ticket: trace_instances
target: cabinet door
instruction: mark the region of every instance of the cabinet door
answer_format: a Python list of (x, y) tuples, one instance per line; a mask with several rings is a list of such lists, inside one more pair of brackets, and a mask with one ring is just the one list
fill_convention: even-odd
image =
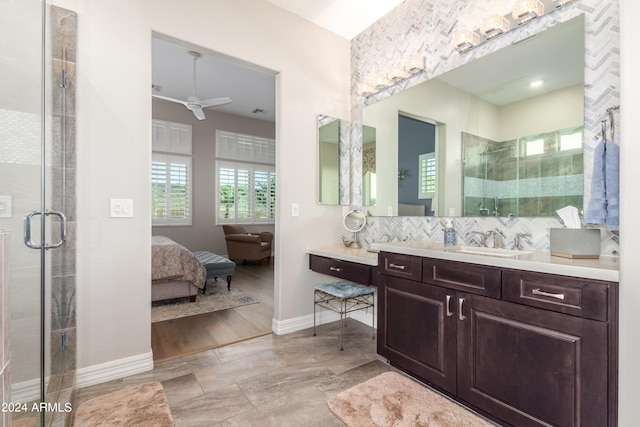
[(462, 312), (465, 320), (458, 321), (458, 396), (469, 403), (494, 415), (510, 424), (520, 426), (607, 426), (607, 327), (605, 323), (467, 294), (459, 294), (464, 300)]
[(456, 340), (455, 293), (438, 287), (400, 278), (381, 275), (378, 290), (378, 353), (388, 358), (390, 363), (425, 381), (455, 393), (456, 383)]

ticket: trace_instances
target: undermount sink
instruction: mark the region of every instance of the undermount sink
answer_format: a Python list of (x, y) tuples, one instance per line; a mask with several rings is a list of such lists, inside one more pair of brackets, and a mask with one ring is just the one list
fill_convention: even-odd
[(523, 255), (531, 253), (531, 251), (518, 250), (514, 249), (492, 248), (481, 247), (471, 246), (461, 246), (456, 248), (451, 249), (451, 252), (471, 254), (487, 256), (501, 257), (508, 258), (514, 258), (520, 255)]

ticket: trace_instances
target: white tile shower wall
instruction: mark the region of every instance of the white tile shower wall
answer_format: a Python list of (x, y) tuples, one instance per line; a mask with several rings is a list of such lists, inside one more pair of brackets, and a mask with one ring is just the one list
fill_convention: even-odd
[[(619, 104), (619, 0), (576, 0), (566, 6), (462, 54), (452, 48), (451, 37), (454, 32), (477, 21), (491, 11), (492, 3), (485, 0), (455, 0), (447, 1), (425, 0), (407, 0), (351, 41), (352, 92), (351, 143), (349, 152), (350, 170), (350, 204), (359, 207), (362, 203), (362, 111), (364, 107), (501, 48), (582, 14), (585, 18), (585, 89), (584, 164), (593, 164), (593, 151), (600, 139), (600, 124), (608, 107)], [(559, 225), (559, 221), (548, 218), (456, 218), (458, 233), (482, 225), (487, 229), (496, 228), (488, 224), (494, 221), (501, 223), (508, 233), (508, 239), (513, 239), (513, 233), (530, 231), (535, 237), (534, 248), (548, 248), (548, 232), (549, 222)], [(403, 240), (413, 236), (441, 236), (433, 232), (440, 224), (432, 218), (372, 217), (363, 233), (376, 239), (380, 230), (396, 240)], [(423, 55), (426, 59), (425, 71), (396, 85), (368, 97), (359, 95), (357, 89), (361, 82), (372, 81), (375, 75), (386, 73), (390, 65), (404, 63), (412, 55)], [(619, 254), (618, 236), (603, 231), (602, 254)], [(585, 205), (590, 197), (592, 170), (586, 165), (584, 177)]]

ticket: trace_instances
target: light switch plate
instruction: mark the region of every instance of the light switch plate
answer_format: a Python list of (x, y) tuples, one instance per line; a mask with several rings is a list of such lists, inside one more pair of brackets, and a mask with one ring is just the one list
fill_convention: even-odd
[(300, 212), (299, 209), (299, 203), (295, 202), (291, 204), (291, 216), (296, 217), (298, 217)]
[(12, 197), (8, 195), (0, 195), (0, 218), (8, 218), (12, 216)]
[(120, 218), (133, 217), (133, 199), (110, 199), (110, 217), (116, 218)]

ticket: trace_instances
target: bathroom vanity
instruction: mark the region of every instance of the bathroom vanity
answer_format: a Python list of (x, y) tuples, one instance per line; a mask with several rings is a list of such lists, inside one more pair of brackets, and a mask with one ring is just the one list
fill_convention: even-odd
[[(450, 249), (431, 242), (375, 243), (371, 246), (379, 251), (377, 267), (372, 268), (371, 282), (378, 287), (377, 350), (393, 365), (502, 423), (520, 426), (613, 426), (617, 424), (618, 294), (618, 259), (605, 257), (595, 260), (572, 260), (554, 257), (542, 252), (499, 251), (494, 253), (459, 247)], [(358, 258), (343, 260), (327, 251), (324, 258), (357, 264)], [(317, 252), (310, 251), (310, 266), (316, 265)]]

